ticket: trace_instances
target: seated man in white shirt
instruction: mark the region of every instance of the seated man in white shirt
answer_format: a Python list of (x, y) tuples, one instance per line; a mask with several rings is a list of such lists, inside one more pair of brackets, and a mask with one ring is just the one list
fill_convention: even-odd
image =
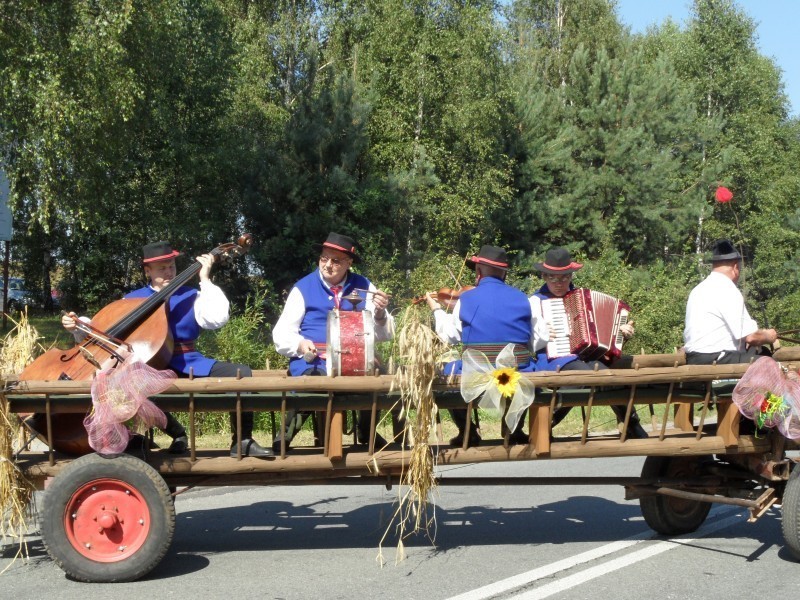
[(742, 256), (730, 240), (719, 240), (713, 245), (712, 273), (692, 290), (687, 301), (684, 336), (687, 364), (726, 364), (747, 363), (760, 354), (770, 355), (762, 346), (774, 343), (778, 337), (775, 329), (760, 329), (748, 312), (742, 295), (737, 286), (740, 275)]

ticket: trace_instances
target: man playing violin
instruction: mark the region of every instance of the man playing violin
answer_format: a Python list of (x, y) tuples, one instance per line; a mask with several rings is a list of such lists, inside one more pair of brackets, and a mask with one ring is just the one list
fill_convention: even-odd
[[(252, 377), (252, 369), (246, 365), (218, 361), (204, 356), (195, 348), (195, 343), (203, 329), (215, 330), (226, 324), (229, 318), (229, 302), (223, 291), (211, 281), (210, 274), (214, 259), (213, 254), (205, 254), (195, 258), (201, 265), (199, 273), (200, 289), (184, 286), (179, 287), (169, 298), (167, 322), (174, 341), (173, 354), (168, 366), (182, 377)], [(143, 246), (142, 265), (149, 284), (126, 295), (125, 298), (146, 298), (165, 288), (176, 276), (175, 258), (181, 254), (173, 249), (167, 241), (160, 241)], [(246, 411), (242, 416), (241, 448), (237, 448), (236, 413), (230, 413), (231, 426), (233, 433), (230, 455), (237, 458), (239, 449), (242, 456), (267, 458), (275, 456), (271, 448), (263, 448), (252, 437), (254, 414)], [(174, 453), (184, 453), (187, 447), (186, 431), (173, 415), (167, 413), (167, 425), (165, 432), (174, 439), (168, 451)], [(83, 336), (78, 327), (78, 316), (73, 312), (62, 316), (62, 325), (78, 338)]]
[[(510, 343), (514, 343), (518, 370), (522, 372), (534, 371), (534, 367), (529, 348), (535, 336), (542, 336), (545, 332), (539, 313), (534, 314), (529, 300), (523, 292), (505, 283), (509, 265), (506, 250), (485, 244), (477, 254), (468, 260), (467, 264), (476, 274), (476, 288), (461, 293), (451, 313), (446, 313), (434, 293), (427, 293), (426, 299), (434, 315), (436, 332), (443, 341), (452, 344), (462, 342), (465, 348), (473, 348), (482, 351), (493, 363), (501, 349)], [(467, 409), (452, 409), (451, 414), (454, 422), (458, 428), (458, 435), (449, 441), (452, 445), (462, 446), (467, 420)], [(446, 364), (445, 374), (461, 374), (461, 364), (460, 360)], [(478, 445), (481, 439), (473, 423), (470, 428), (469, 445)], [(527, 438), (519, 429), (511, 435), (511, 443), (527, 443)]]
[[(583, 264), (573, 261), (568, 250), (561, 247), (554, 247), (547, 251), (543, 262), (534, 264), (534, 268), (541, 273), (544, 283), (541, 288), (530, 297), (534, 312), (542, 316), (542, 300), (563, 297), (575, 287), (572, 281), (573, 273), (582, 268)], [(555, 333), (551, 331), (551, 324), (547, 323), (547, 334), (536, 338), (533, 347), (536, 354), (535, 371), (560, 371), (607, 369), (610, 367), (599, 361), (584, 361), (574, 354), (553, 358), (548, 357), (546, 349), (547, 343)], [(640, 424), (638, 416), (634, 408), (630, 417), (627, 433), (628, 438), (647, 438), (648, 434)], [(561, 407), (554, 412), (552, 423), (553, 427), (563, 420), (572, 407)], [(619, 423), (624, 421), (627, 407), (623, 405), (611, 406)], [(635, 332), (631, 322), (619, 327), (624, 339), (629, 339)]]
[[(353, 238), (331, 231), (323, 243), (314, 245), (315, 250), (320, 252), (316, 269), (298, 281), (290, 291), (281, 315), (273, 330), (273, 339), (278, 353), (289, 358), (289, 374), (293, 376), (314, 375), (325, 375), (329, 373), (326, 343), (328, 313), (335, 308), (342, 310), (353, 310), (353, 306), (342, 299), (352, 293), (365, 294), (365, 308), (373, 314), (375, 341), (390, 340), (394, 333), (394, 319), (387, 309), (389, 295), (378, 289), (364, 276), (351, 272), (351, 265), (361, 262)], [(368, 443), (371, 411), (359, 411), (357, 437), (360, 443)], [(286, 419), (288, 426), (285, 432), (288, 446), (297, 430), (297, 413), (291, 410)], [(384, 439), (376, 435), (376, 446), (381, 447), (387, 445)], [(272, 449), (279, 452), (281, 439), (276, 439)]]

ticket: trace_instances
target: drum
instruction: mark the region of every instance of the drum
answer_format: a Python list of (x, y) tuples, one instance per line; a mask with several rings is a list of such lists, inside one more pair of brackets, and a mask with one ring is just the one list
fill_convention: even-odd
[(375, 367), (375, 353), (373, 320), (371, 311), (349, 311), (333, 310), (328, 313), (327, 326), (327, 347), (329, 374), (333, 376), (345, 375), (356, 376), (373, 375)]

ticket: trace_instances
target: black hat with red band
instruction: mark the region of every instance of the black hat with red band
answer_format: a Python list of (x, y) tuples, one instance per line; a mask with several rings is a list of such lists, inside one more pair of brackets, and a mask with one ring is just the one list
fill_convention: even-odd
[(582, 268), (584, 264), (574, 262), (569, 251), (562, 247), (554, 247), (547, 251), (544, 262), (535, 263), (534, 268), (542, 273), (551, 274), (565, 274), (572, 273)]
[(147, 264), (160, 261), (169, 260), (181, 255), (181, 252), (173, 250), (169, 242), (165, 241), (159, 241), (143, 246), (142, 256), (143, 254), (142, 264)]
[(484, 264), (501, 269), (508, 270), (509, 266), (506, 250), (495, 246), (485, 245), (480, 248), (479, 253), (467, 260), (467, 266), (474, 271), (477, 264)]
[(320, 251), (324, 248), (329, 248), (340, 251), (346, 254), (352, 259), (354, 263), (360, 263), (361, 261), (360, 257), (356, 254), (357, 245), (353, 239), (347, 236), (337, 233), (331, 232), (322, 244), (314, 244), (315, 251)]

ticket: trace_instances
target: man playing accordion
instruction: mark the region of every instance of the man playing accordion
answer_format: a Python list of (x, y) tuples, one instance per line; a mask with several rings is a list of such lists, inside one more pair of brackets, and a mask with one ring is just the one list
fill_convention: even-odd
[[(554, 247), (547, 251), (544, 261), (533, 266), (542, 274), (545, 284), (530, 297), (532, 310), (544, 317), (543, 301), (555, 298), (562, 298), (575, 288), (572, 282), (573, 274), (584, 266), (573, 261), (568, 250), (561, 247)], [(547, 344), (557, 336), (554, 323), (548, 322), (549, 337), (538, 338), (533, 342), (536, 361), (535, 371), (557, 371), (608, 369), (609, 367), (601, 360), (584, 360), (568, 350), (562, 356), (548, 356)], [(640, 424), (635, 408), (630, 417), (627, 432), (627, 438), (647, 438), (648, 434)], [(561, 407), (554, 412), (552, 424), (554, 426), (564, 419), (572, 407)], [(635, 333), (631, 322), (619, 326), (619, 332), (625, 340), (629, 338)], [(611, 407), (619, 423), (624, 422), (626, 405), (617, 405)]]

